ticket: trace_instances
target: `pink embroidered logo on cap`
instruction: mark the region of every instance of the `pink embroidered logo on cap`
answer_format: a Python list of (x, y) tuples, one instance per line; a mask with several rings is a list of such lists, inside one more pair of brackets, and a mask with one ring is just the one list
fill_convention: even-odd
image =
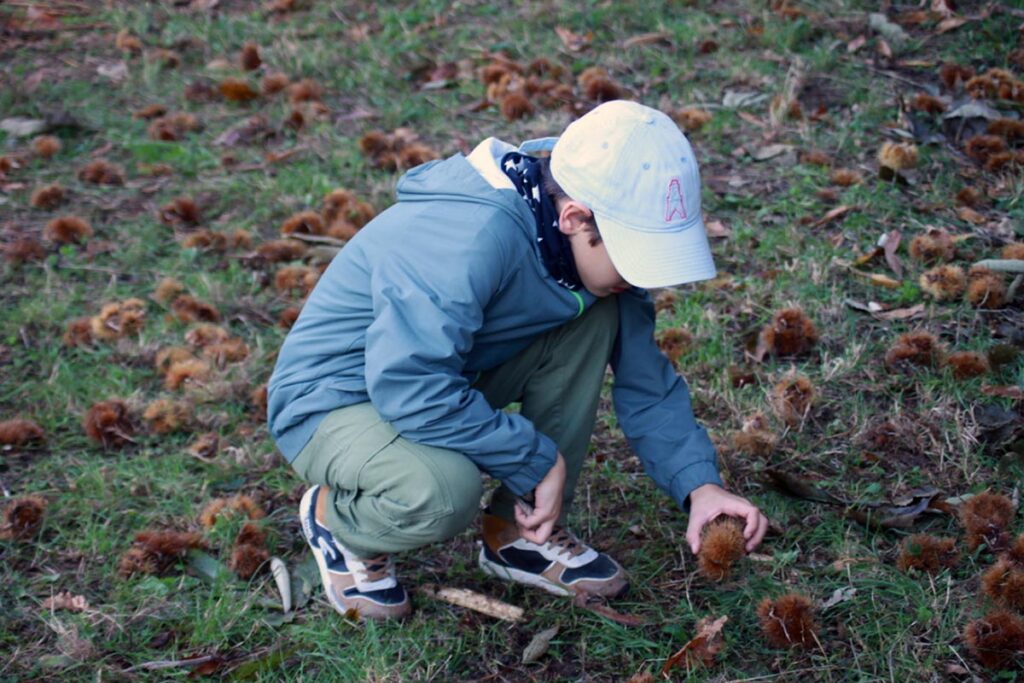
[(679, 219), (683, 220), (687, 219), (687, 215), (679, 178), (672, 178), (668, 186), (665, 201), (665, 223), (672, 222), (673, 218), (678, 215)]

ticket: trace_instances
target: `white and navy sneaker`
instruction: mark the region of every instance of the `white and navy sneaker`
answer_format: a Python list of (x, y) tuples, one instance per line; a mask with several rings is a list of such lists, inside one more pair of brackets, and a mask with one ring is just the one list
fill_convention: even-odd
[(405, 617), (411, 612), (411, 603), (404, 587), (398, 583), (391, 557), (383, 554), (370, 558), (360, 558), (336, 541), (328, 529), (316, 519), (323, 518), (328, 488), (315, 485), (304, 494), (300, 503), (300, 518), (304, 535), (317, 561), (328, 601), (340, 613), (351, 616), (354, 611), (361, 618), (376, 619)]
[(483, 516), (483, 545), (479, 557), (479, 565), (486, 573), (499, 578), (538, 587), (558, 595), (572, 595), (583, 592), (606, 597), (619, 597), (629, 589), (624, 570), (614, 559), (589, 547), (564, 528), (556, 527), (545, 544), (536, 544), (522, 538), (515, 523), (485, 512)]

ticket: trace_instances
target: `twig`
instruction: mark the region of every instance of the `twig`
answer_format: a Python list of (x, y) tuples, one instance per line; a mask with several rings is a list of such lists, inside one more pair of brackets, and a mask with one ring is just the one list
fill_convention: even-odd
[(328, 236), (307, 234), (292, 233), (287, 236), (290, 238), (307, 242), (342, 247), (347, 244), (347, 240), (340, 239)]
[(1024, 10), (1010, 7), (1000, 4), (995, 4), (991, 6), (993, 10), (996, 11), (1008, 14), (1015, 17), (1024, 17)]
[(62, 31), (72, 31), (102, 29), (108, 29), (112, 26), (107, 23), (94, 23), (90, 24), (69, 25), (54, 29), (26, 29), (6, 27), (0, 31), (0, 35), (9, 35), (15, 37), (29, 38), (36, 37), (51, 37)]
[(976, 267), (980, 267), (1002, 272), (1015, 273), (1024, 273), (1024, 260), (1014, 259), (987, 259), (979, 261), (974, 264)]
[(198, 665), (219, 659), (221, 659), (220, 655), (213, 654), (180, 660), (159, 660), (148, 662), (123, 670), (125, 673), (140, 670), (144, 670), (149, 671)]
[(1015, 300), (1018, 291), (1021, 287), (1022, 283), (1024, 283), (1024, 273), (1020, 273), (1015, 277), (1007, 291), (1007, 300), (1011, 302)]
[(441, 587), (431, 584), (426, 584), (420, 588), (422, 593), (431, 597), (490, 616), (515, 623), (523, 621), (524, 617), (524, 609), (466, 589), (447, 587)]

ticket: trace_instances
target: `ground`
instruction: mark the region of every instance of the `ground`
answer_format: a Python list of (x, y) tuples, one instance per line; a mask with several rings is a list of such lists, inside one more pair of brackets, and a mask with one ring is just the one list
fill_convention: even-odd
[[(966, 626), (994, 608), (978, 577), (996, 561), (996, 547), (968, 545), (957, 507), (985, 490), (1016, 500), (1023, 464), (1024, 317), (1014, 272), (994, 271), (1006, 299), (937, 300), (919, 280), (929, 267), (911, 240), (941, 228), (939, 255), (966, 270), (1024, 239), (1020, 142), (1024, 12), (1010, 3), (950, 2), (878, 6), (865, 2), (804, 2), (368, 3), (207, 1), (148, 3), (56, 1), (0, 4), (0, 245), (0, 420), (31, 419), (45, 437), (0, 444), (0, 483), (7, 508), (0, 534), (0, 679), (155, 680), (224, 675), (247, 680), (644, 680), (695, 635), (698, 619), (725, 616), (724, 647), (711, 664), (670, 669), (670, 680), (1009, 680), (1020, 674), (1022, 642), (1012, 648), (1006, 671), (985, 669), (964, 637)], [(702, 167), (704, 209), (719, 273), (717, 280), (657, 292), (659, 333), (689, 383), (697, 416), (713, 435), (728, 486), (758, 504), (773, 522), (763, 545), (720, 584), (703, 577), (685, 542), (686, 515), (645, 476), (604, 399), (572, 524), (582, 537), (625, 563), (634, 589), (611, 607), (642, 625), (623, 625), (568, 601), (489, 579), (476, 568), (477, 531), (399, 558), (399, 575), (414, 591), (417, 613), (404, 624), (362, 623), (332, 612), (319, 591), (302, 584), (310, 563), (295, 514), (303, 489), (269, 439), (260, 394), (287, 329), (287, 314), (366, 213), (350, 200), (338, 217), (323, 211), (326, 193), (344, 188), (379, 212), (389, 205), (401, 170), (424, 159), (466, 151), (489, 134), (513, 141), (554, 134), (603, 98), (631, 98), (670, 113), (687, 130)], [(815, 606), (816, 640), (805, 648), (777, 647), (763, 636), (756, 606), (786, 593), (804, 594)], [(960, 561), (933, 574), (896, 568), (902, 542), (918, 531), (957, 539)], [(415, 588), (428, 583), (467, 588), (525, 608), (525, 622), (513, 625), (436, 600)], [(789, 352), (762, 332), (787, 308), (802, 309), (815, 332)], [(940, 348), (935, 364), (885, 360), (901, 333), (928, 331)], [(290, 239), (307, 250), (278, 263), (266, 249), (294, 213), (316, 213)], [(279, 557), (291, 571), (299, 608), (284, 615), (266, 556)], [(144, 531), (192, 533), (191, 550), (157, 555), (135, 536)], [(814, 396), (808, 408), (781, 405), (776, 384), (805, 377)], [(985, 366), (981, 375), (959, 380), (946, 356), (977, 351)], [(369, 132), (398, 130), (406, 149), (367, 154)], [(522, 652), (535, 634), (559, 627), (546, 655), (523, 665)], [(122, 182), (94, 183), (82, 169), (100, 158), (116, 166)], [(236, 556), (237, 537), (250, 516), (253, 566), (252, 577)], [(160, 352), (176, 345), (194, 361), (168, 377)], [(105, 421), (91, 438), (82, 424), (95, 403), (109, 400)], [(277, 72), (306, 86), (269, 93), (266, 76)], [(82, 234), (50, 221), (73, 214), (88, 221), (92, 235)], [(195, 117), (154, 123), (149, 104)], [(240, 57), (247, 42), (256, 46), (261, 64), (250, 70)], [(200, 304), (164, 295), (170, 277)], [(48, 204), (37, 189), (60, 184), (64, 199)], [(945, 63), (969, 67), (983, 79), (957, 78)], [(1000, 119), (995, 140), (970, 140)], [(219, 516), (201, 514), (218, 497), (227, 501)], [(55, 154), (36, 139), (43, 134), (60, 140)], [(66, 331), (79, 318), (85, 334), (70, 340)]]

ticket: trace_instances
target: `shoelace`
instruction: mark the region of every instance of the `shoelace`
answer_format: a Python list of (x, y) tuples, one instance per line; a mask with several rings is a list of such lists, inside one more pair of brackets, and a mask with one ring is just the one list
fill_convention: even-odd
[(557, 528), (549, 539), (546, 545), (555, 549), (558, 555), (566, 553), (571, 557), (579, 555), (587, 550), (587, 546), (570, 532), (563, 528)]
[(364, 569), (361, 573), (364, 581), (371, 582), (386, 578), (391, 575), (391, 559), (389, 555), (385, 554), (380, 554), (370, 558), (361, 559)]

